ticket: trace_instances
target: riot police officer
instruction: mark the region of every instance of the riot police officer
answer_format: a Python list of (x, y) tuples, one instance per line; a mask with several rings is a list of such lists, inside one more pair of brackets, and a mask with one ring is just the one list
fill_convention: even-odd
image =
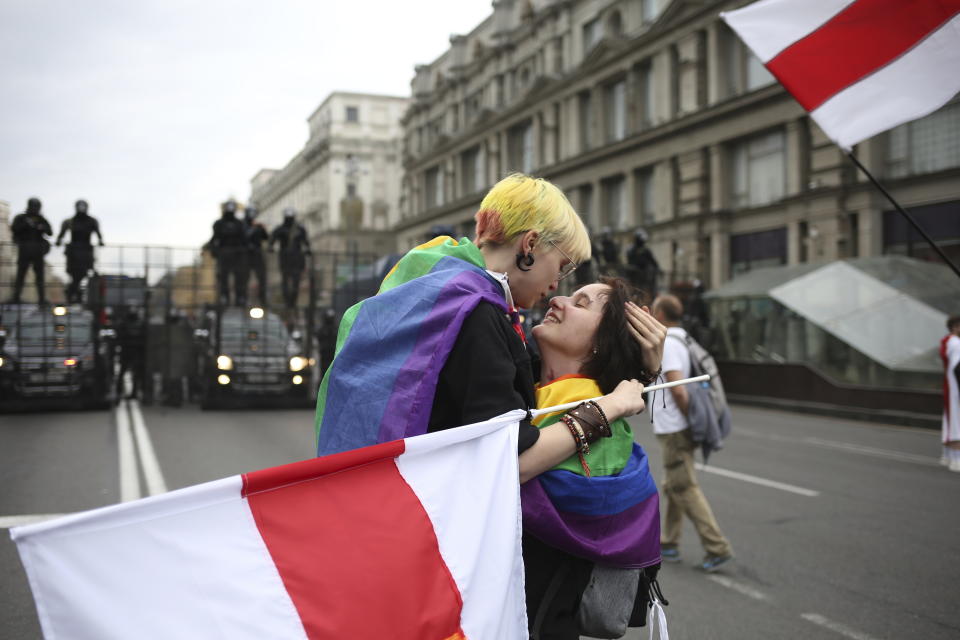
[(33, 197), (28, 200), (26, 211), (15, 216), (11, 224), (13, 241), (18, 247), (18, 259), (12, 303), (19, 303), (27, 270), (33, 268), (38, 300), (40, 304), (45, 304), (44, 255), (50, 250), (50, 242), (43, 236), (52, 236), (53, 232), (49, 223), (41, 213), (41, 201), (37, 198)]
[(657, 294), (657, 279), (661, 271), (658, 263), (650, 248), (646, 245), (647, 239), (647, 233), (642, 229), (637, 229), (634, 235), (634, 242), (627, 252), (627, 262), (630, 268), (634, 285), (652, 300)]
[(279, 263), (282, 279), (282, 291), (285, 304), (287, 308), (296, 308), (300, 278), (306, 262), (305, 256), (310, 255), (310, 249), (309, 242), (305, 228), (295, 221), (295, 211), (291, 207), (283, 210), (284, 222), (272, 231), (269, 242), (269, 248), (272, 252), (275, 243), (279, 242), (280, 246), (279, 257)]
[(217, 263), (217, 278), (220, 303), (224, 305), (230, 305), (230, 280), (232, 276), (234, 293), (234, 304), (241, 306), (246, 305), (246, 280), (248, 248), (244, 222), (236, 218), (237, 204), (232, 198), (221, 205), (221, 218), (213, 224), (213, 235), (208, 245)]
[(83, 280), (94, 265), (94, 251), (91, 242), (91, 237), (94, 233), (98, 236), (99, 246), (104, 246), (103, 240), (97, 220), (88, 214), (88, 203), (84, 200), (78, 200), (75, 204), (75, 215), (62, 223), (61, 229), (56, 241), (57, 246), (61, 245), (65, 234), (69, 231), (71, 235), (70, 240), (66, 247), (67, 271), (71, 279), (66, 291), (68, 303), (81, 303), (81, 298), (80, 288)]
[(263, 243), (269, 239), (269, 235), (263, 225), (255, 220), (258, 212), (255, 205), (251, 203), (244, 209), (244, 218), (246, 237), (249, 249), (248, 258), (248, 274), (252, 272), (256, 276), (259, 301), (261, 306), (266, 306), (267, 300), (267, 290), (266, 269), (263, 251)]
[(607, 227), (603, 229), (601, 239), (601, 251), (604, 269), (605, 274), (614, 276), (619, 275), (620, 261), (620, 247), (613, 235), (611, 229)]

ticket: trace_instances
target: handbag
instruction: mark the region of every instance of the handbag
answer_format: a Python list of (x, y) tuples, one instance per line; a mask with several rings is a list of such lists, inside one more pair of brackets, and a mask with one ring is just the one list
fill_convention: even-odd
[(620, 638), (625, 634), (633, 612), (640, 579), (640, 569), (625, 569), (594, 565), (589, 581), (582, 595), (577, 614), (577, 621), (581, 634), (596, 638), (609, 639)]

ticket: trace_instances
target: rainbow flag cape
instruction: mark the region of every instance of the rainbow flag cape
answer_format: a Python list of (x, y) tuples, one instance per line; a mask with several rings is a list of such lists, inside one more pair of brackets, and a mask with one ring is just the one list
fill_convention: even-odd
[(465, 237), (459, 241), (443, 235), (408, 252), (385, 278), (377, 295), (356, 304), (345, 313), (339, 328), (335, 358), (325, 374), (318, 395), (316, 418), (317, 454), (321, 456), (426, 433), (438, 378), (465, 319), (482, 300), (508, 311), (501, 285), (486, 272), (481, 251)]
[[(626, 568), (640, 568), (660, 563), (660, 525), (657, 487), (650, 473), (648, 460), (642, 447), (636, 444), (629, 424), (621, 419), (610, 424), (614, 435), (594, 442), (585, 458), (592, 475), (587, 477), (578, 456), (572, 456), (555, 467), (520, 486), (524, 530), (550, 545), (569, 553), (601, 564)], [(579, 376), (565, 376), (537, 389), (537, 406), (546, 407), (597, 397), (603, 394), (594, 380)], [(561, 414), (554, 413), (539, 417), (533, 422), (541, 428), (557, 422)]]

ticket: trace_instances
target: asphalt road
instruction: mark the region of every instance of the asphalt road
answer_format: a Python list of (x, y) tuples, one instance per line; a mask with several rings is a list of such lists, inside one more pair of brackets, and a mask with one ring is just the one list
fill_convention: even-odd
[[(664, 566), (660, 582), (670, 603), (666, 610), (670, 634), (673, 639), (809, 639), (956, 638), (960, 633), (960, 613), (954, 603), (960, 567), (958, 492), (960, 476), (939, 466), (938, 433), (742, 407), (734, 407), (734, 435), (700, 475), (701, 484), (736, 554), (736, 560), (712, 576), (697, 569), (702, 552), (694, 530), (688, 524), (681, 545), (681, 562)], [(6, 527), (40, 516), (71, 512), (310, 457), (312, 449), (312, 412), (305, 410), (258, 410), (201, 412), (193, 408), (163, 409), (151, 407), (136, 411), (0, 415), (0, 526)], [(0, 534), (0, 638), (37, 639), (41, 634), (26, 579), (12, 541)], [(638, 440), (647, 450), (659, 478), (659, 450), (646, 415), (633, 420)], [(118, 422), (130, 423), (130, 443), (118, 436)], [(647, 638), (647, 629), (631, 630), (627, 638)]]

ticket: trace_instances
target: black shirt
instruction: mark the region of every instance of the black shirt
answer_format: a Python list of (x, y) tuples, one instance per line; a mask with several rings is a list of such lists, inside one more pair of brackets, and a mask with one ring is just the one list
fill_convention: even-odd
[[(465, 320), (446, 362), (440, 372), (428, 427), (429, 432), (470, 424), (492, 418), (515, 409), (533, 409), (536, 405), (533, 374), (530, 355), (504, 312), (488, 302), (481, 302)], [(520, 422), (518, 451), (523, 452), (537, 441), (540, 431), (527, 420)]]

